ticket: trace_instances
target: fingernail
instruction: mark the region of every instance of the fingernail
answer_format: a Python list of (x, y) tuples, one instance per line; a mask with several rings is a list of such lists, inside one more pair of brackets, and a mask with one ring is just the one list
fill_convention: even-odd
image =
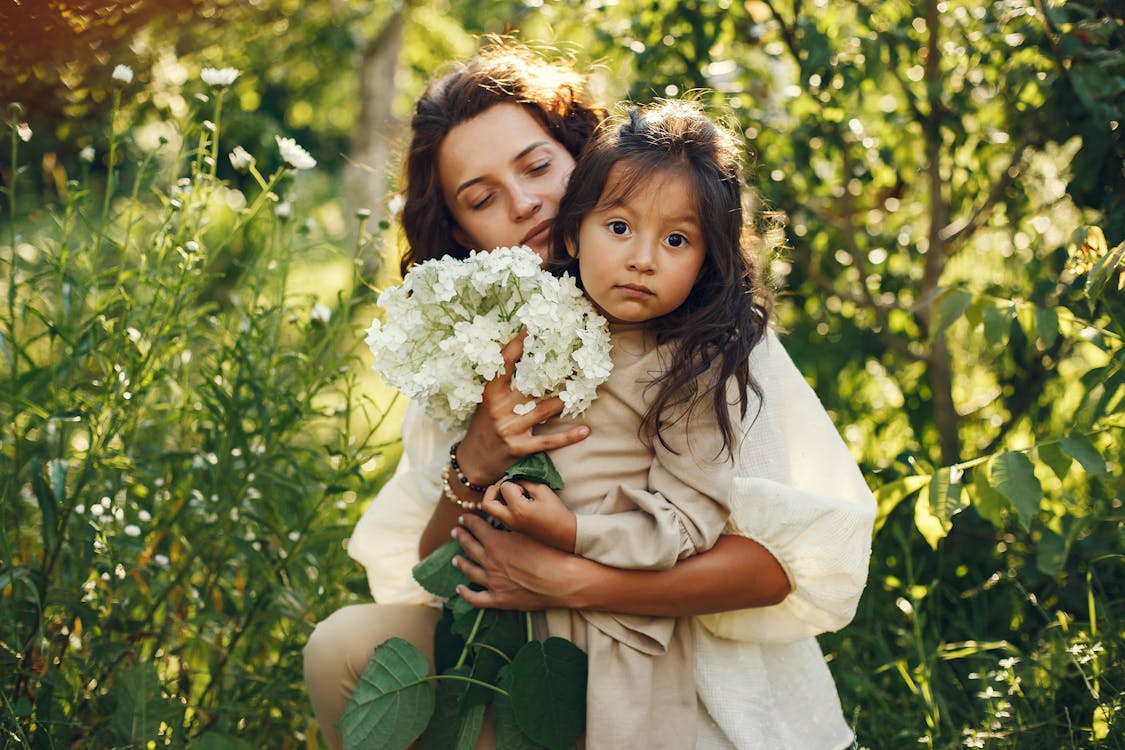
[(451, 559), (451, 563), (454, 567), (458, 567), (458, 566), (460, 562), (460, 558), (459, 556), (455, 556)]
[(583, 426), (579, 428), (579, 433), (584, 437), (590, 435), (590, 428), (587, 426)]
[(450, 533), (452, 538), (456, 539), (458, 535), (459, 529), (460, 528), (456, 527), (452, 529)]
[(464, 517), (463, 515), (459, 515), (457, 519), (458, 524), (463, 524), (464, 522)]

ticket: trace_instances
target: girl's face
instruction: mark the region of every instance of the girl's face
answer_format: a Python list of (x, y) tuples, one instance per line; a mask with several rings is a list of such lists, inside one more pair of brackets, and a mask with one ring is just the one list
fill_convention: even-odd
[[(707, 253), (707, 249), (694, 200), (694, 190), (689, 180), (677, 171), (652, 174), (636, 185), (627, 198), (611, 206), (600, 205), (584, 217), (578, 233), (578, 248), (567, 248), (572, 256), (577, 254), (580, 274), (585, 291), (598, 309), (610, 322), (633, 323), (648, 321), (676, 310), (688, 297), (697, 279)], [(609, 170), (602, 196), (615, 195), (622, 173), (620, 164)]]
[(505, 103), (493, 106), (479, 115), (452, 128), (438, 148), (437, 163), (443, 196), (455, 220), (454, 237), (466, 248), (488, 250), (503, 246), (529, 245), (545, 259), (548, 253), (553, 223), (575, 161), (568, 151), (521, 105)]

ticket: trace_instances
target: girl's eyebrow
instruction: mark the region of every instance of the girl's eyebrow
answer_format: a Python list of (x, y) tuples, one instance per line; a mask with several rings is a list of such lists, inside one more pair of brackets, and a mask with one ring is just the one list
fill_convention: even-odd
[[(513, 157), (509, 162), (514, 164), (536, 149), (542, 146), (548, 145), (548, 140), (539, 140), (530, 144)], [(464, 190), (483, 180), (484, 176), (479, 176), (466, 181), (460, 184), (456, 189), (454, 195), (455, 198)]]

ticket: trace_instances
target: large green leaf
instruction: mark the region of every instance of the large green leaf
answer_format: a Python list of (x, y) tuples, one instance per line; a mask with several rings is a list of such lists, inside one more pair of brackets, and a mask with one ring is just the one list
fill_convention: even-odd
[(1002, 307), (993, 305), (986, 308), (983, 315), (983, 329), (985, 340), (990, 346), (998, 346), (1006, 342), (1010, 334), (1012, 315), (1011, 307), (1007, 305)]
[(428, 680), (429, 666), (425, 656), (411, 644), (401, 638), (391, 638), (377, 648), (354, 691), (338, 724), (345, 748), (352, 750), (371, 748), (394, 750), (407, 747), (423, 733), (434, 711), (435, 690)]
[(998, 529), (1003, 528), (1005, 524), (1005, 512), (1011, 505), (1008, 499), (992, 488), (988, 480), (987, 473), (982, 466), (973, 471), (972, 497), (972, 505), (980, 515)]
[(1070, 468), (1073, 463), (1072, 457), (1063, 452), (1058, 442), (1055, 441), (1038, 445), (1036, 449), (1036, 454), (1039, 460), (1048, 466), (1059, 479), (1064, 479), (1069, 472)]
[(517, 480), (521, 479), (547, 485), (556, 492), (564, 488), (563, 479), (547, 453), (543, 452), (537, 452), (524, 457), (519, 460), (506, 471), (504, 476), (510, 479)]
[(956, 470), (956, 481), (954, 481), (954, 470), (949, 467), (943, 467), (934, 474), (929, 486), (929, 505), (931, 513), (942, 522), (943, 527), (948, 531), (952, 517), (963, 510), (967, 505), (967, 501), (963, 498), (962, 487), (960, 480), (960, 470)]
[(180, 706), (164, 697), (155, 665), (143, 661), (120, 673), (116, 683), (117, 705), (111, 720), (111, 725), (116, 735), (127, 743), (142, 747), (150, 740), (157, 740), (162, 722), (174, 727), (179, 724), (178, 716), (182, 710)]
[(931, 509), (929, 500), (930, 488), (928, 484), (920, 491), (915, 503), (915, 525), (932, 549), (936, 549), (939, 543), (947, 534), (950, 527), (948, 523), (943, 523), (941, 519), (934, 515)]
[(954, 288), (943, 291), (935, 300), (934, 321), (932, 328), (932, 335), (936, 336), (946, 329), (965, 313), (973, 298), (973, 294), (967, 290)]
[(585, 729), (586, 709), (587, 655), (571, 642), (561, 638), (552, 637), (544, 641), (532, 641), (523, 646), (507, 670), (511, 678), (510, 691), (516, 720), (521, 730), (534, 741), (554, 750), (564, 750), (571, 748)]
[(459, 555), (464, 556), (464, 551), (456, 540), (449, 540), (414, 566), (412, 572), (415, 579), (424, 589), (437, 596), (448, 599), (456, 594), (456, 586), (470, 583), (463, 573), (452, 565), (453, 557)]
[(1043, 497), (1041, 485), (1034, 473), (1034, 468), (1027, 456), (1019, 452), (1008, 451), (991, 458), (989, 476), (991, 486), (1011, 502), (1024, 529), (1030, 529), (1030, 525), (1038, 510)]
[[(492, 703), (492, 719), (498, 750), (547, 750), (545, 746), (535, 742), (521, 730), (515, 717), (515, 713), (512, 701), (508, 696), (498, 695)], [(510, 694), (512, 688), (510, 670), (506, 666), (501, 670), (499, 686)]]

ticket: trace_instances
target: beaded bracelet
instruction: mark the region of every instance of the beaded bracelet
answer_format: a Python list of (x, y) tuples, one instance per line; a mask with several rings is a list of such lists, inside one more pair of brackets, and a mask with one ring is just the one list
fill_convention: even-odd
[(450, 482), (451, 465), (446, 465), (442, 470), (441, 474), (442, 486), (442, 495), (453, 503), (464, 509), (472, 511), (482, 509), (483, 502), (466, 501), (462, 500), (456, 496), (452, 489)]
[(456, 450), (462, 441), (456, 441), (451, 447), (449, 452), (450, 466), (461, 484), (475, 492), (482, 493), (486, 490), (488, 485), (479, 485), (471, 482), (461, 469), (458, 461), (456, 457)]

